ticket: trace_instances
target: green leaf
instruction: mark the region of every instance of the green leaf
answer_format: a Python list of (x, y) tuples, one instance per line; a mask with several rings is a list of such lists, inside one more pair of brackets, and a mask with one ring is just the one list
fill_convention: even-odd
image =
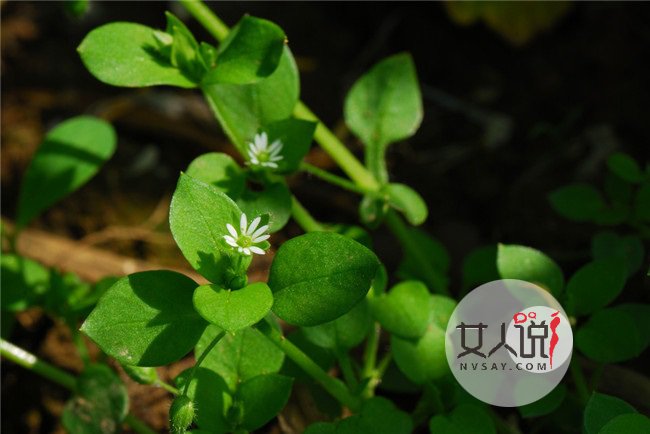
[(393, 403), (386, 399), (381, 397), (374, 397), (364, 402), (360, 413), (341, 420), (334, 423), (317, 423), (308, 427), (304, 434), (410, 434), (413, 430), (413, 422), (408, 414), (398, 409)]
[(187, 169), (186, 174), (205, 183), (212, 185), (218, 190), (226, 194), (234, 200), (238, 198), (244, 190), (246, 182), (246, 175), (239, 165), (227, 154), (219, 153), (206, 153), (194, 159)]
[(556, 296), (560, 294), (564, 285), (564, 279), (562, 271), (554, 261), (543, 253), (539, 251), (529, 247), (517, 245), (507, 245), (499, 244), (497, 255), (497, 267), (499, 274), (502, 279), (517, 279), (527, 281), (543, 287)]
[(21, 186), (16, 220), (19, 227), (25, 226), (41, 212), (83, 185), (95, 175), (101, 167), (115, 153), (116, 135), (111, 125), (104, 121), (90, 116), (79, 116), (64, 121), (47, 133), (25, 173)]
[(202, 285), (195, 290), (193, 298), (195, 309), (206, 320), (229, 332), (234, 332), (257, 323), (269, 312), (273, 303), (273, 296), (268, 286), (264, 283), (258, 282), (236, 290), (225, 289), (217, 285)]
[(330, 322), (311, 327), (303, 327), (302, 331), (306, 338), (315, 344), (321, 347), (333, 350), (346, 351), (359, 345), (368, 334), (372, 325), (368, 303), (364, 299), (351, 309), (351, 310), (342, 316)]
[(289, 173), (298, 170), (300, 164), (309, 151), (313, 138), (317, 123), (315, 122), (291, 118), (270, 123), (260, 129), (268, 134), (269, 145), (276, 140), (280, 140), (283, 145), (280, 155), (284, 158), (278, 162), (278, 168), (276, 171), (280, 173)]
[(372, 251), (345, 236), (329, 232), (313, 232), (292, 239), (284, 243), (277, 252), (270, 270), (269, 285), (274, 293), (275, 300), (273, 310), (279, 317), (291, 324), (306, 326), (318, 325), (338, 318), (347, 312), (362, 299), (368, 291), (379, 266), (379, 261)]
[(421, 337), (427, 329), (432, 311), (431, 295), (423, 283), (416, 281), (404, 281), (395, 286), (387, 293), (370, 300), (373, 315), (378, 322), (390, 333), (406, 339), (416, 339)]
[(242, 383), (239, 388), (235, 397), (238, 406), (242, 407), (243, 413), (239, 427), (248, 431), (252, 431), (260, 428), (279, 413), (287, 403), (291, 393), (293, 379), (279, 374), (268, 374), (254, 377)]
[[(216, 372), (207, 368), (203, 365), (195, 370), (194, 375), (188, 387), (187, 396), (195, 403), (195, 420), (198, 427), (213, 434), (223, 434), (232, 432), (233, 428), (229, 421), (226, 419), (226, 415), (233, 402), (229, 388), (222, 377)], [(174, 381), (179, 389), (183, 390), (187, 381), (192, 371), (192, 367), (181, 373)]]
[(122, 363), (140, 366), (162, 366), (178, 360), (189, 352), (199, 339), (207, 324), (195, 311), (192, 302), (192, 294), (197, 285), (194, 281), (176, 272), (160, 270), (136, 273), (118, 280), (101, 299), (98, 304), (83, 324), (81, 330), (100, 346), (102, 350)]
[(384, 59), (374, 66), (354, 84), (346, 97), (344, 110), (346, 123), (350, 129), (366, 146), (366, 164), (373, 174), (380, 182), (385, 183), (388, 179), (384, 157), (386, 148), (390, 144), (410, 137), (417, 131), (423, 116), (422, 101), (415, 67), (411, 56), (405, 52)]
[(154, 36), (154, 29), (140, 24), (124, 22), (115, 22), (104, 25), (93, 30), (87, 35), (77, 49), (85, 66), (94, 77), (103, 82), (110, 85), (125, 87), (140, 87), (160, 85), (168, 85), (186, 88), (196, 87), (196, 83), (180, 70), (170, 64), (159, 52), (159, 45)]
[(415, 341), (401, 338), (396, 335), (391, 335), (391, 351), (397, 365), (410, 381), (420, 384), (443, 377), (449, 370), (445, 355), (445, 335), (447, 324), (455, 307), (455, 302), (447, 297), (441, 296), (433, 296), (430, 303), (431, 313), (426, 331), (419, 339)]
[(278, 66), (283, 50), (286, 37), (283, 30), (278, 26), (270, 21), (250, 16), (244, 16), (230, 32), (228, 36), (219, 46), (215, 68), (204, 77), (203, 84), (221, 83), (246, 84), (254, 83), (272, 74)]
[(182, 173), (170, 204), (170, 229), (175, 240), (188, 262), (202, 275), (212, 282), (219, 284), (227, 284), (228, 276), (240, 274), (235, 268), (236, 258), (240, 256), (231, 247), (227, 245), (223, 237), (228, 234), (226, 227), (227, 223), (237, 227), (241, 216), (240, 208), (224, 193), (211, 186)]
[(278, 231), (284, 227), (288, 221), (291, 215), (291, 193), (286, 185), (282, 183), (275, 183), (266, 186), (260, 191), (254, 191), (246, 189), (237, 201), (239, 208), (248, 216), (259, 216), (267, 214), (269, 218), (269, 232), (273, 233)]
[(650, 343), (650, 322), (646, 319), (650, 317), (650, 304), (634, 303), (624, 303), (616, 306), (616, 309), (625, 312), (633, 318), (640, 332), (640, 334), (643, 340), (643, 348), (646, 348)]
[[(202, 53), (200, 46), (191, 32), (183, 22), (171, 13), (167, 11), (165, 13), (167, 21), (166, 33), (171, 37), (171, 45), (169, 48), (165, 42), (161, 50), (159, 47), (159, 54), (164, 56), (172, 65), (177, 68), (194, 83), (199, 83), (204, 75), (208, 67), (201, 55)], [(159, 34), (157, 31), (156, 35), (160, 42)]]
[(392, 183), (385, 186), (385, 191), (388, 196), (389, 205), (403, 214), (411, 225), (417, 226), (421, 224), (426, 220), (428, 213), (428, 208), (423, 198), (416, 191), (404, 184)]
[(550, 193), (549, 200), (553, 208), (562, 216), (570, 220), (579, 222), (594, 221), (605, 207), (605, 203), (600, 193), (593, 187), (587, 184), (582, 184), (578, 183), (565, 186)]
[(624, 180), (631, 183), (640, 183), (644, 178), (643, 172), (636, 161), (626, 153), (621, 152), (617, 152), (609, 156), (607, 163), (609, 170)]
[(576, 315), (583, 315), (590, 314), (612, 302), (620, 293), (624, 287), (627, 275), (627, 269), (624, 263), (617, 260), (603, 260), (599, 261), (594, 261), (582, 267), (572, 276), (567, 285), (568, 308)]
[(636, 413), (636, 410), (628, 403), (618, 398), (600, 393), (593, 393), (587, 403), (584, 413), (584, 426), (586, 434), (598, 434), (607, 423), (618, 416), (625, 414)]
[(567, 387), (562, 383), (557, 386), (548, 394), (537, 401), (531, 403), (517, 408), (523, 418), (530, 418), (543, 416), (552, 413), (562, 405), (567, 393)]
[(643, 263), (644, 255), (644, 247), (642, 242), (638, 237), (631, 235), (622, 237), (612, 232), (602, 232), (595, 235), (592, 240), (591, 247), (592, 257), (598, 261), (621, 261), (626, 264), (628, 277), (632, 275), (640, 269)]
[(256, 83), (247, 85), (227, 84), (214, 84), (201, 86), (208, 102), (224, 131), (243, 155), (247, 155), (248, 142), (252, 141), (256, 133), (264, 126), (273, 122), (289, 118), (298, 100), (299, 90), (298, 70), (290, 50), (285, 47), (277, 69), (268, 77)]
[(646, 433), (650, 432), (650, 419), (644, 415), (635, 413), (636, 414), (628, 414), (617, 416), (606, 424), (597, 434), (633, 434)]
[(372, 250), (372, 238), (368, 231), (361, 227), (362, 226), (343, 224), (335, 224), (329, 226), (329, 229), (339, 234), (343, 235), (356, 241), (368, 248)]
[(590, 359), (602, 363), (615, 363), (631, 359), (639, 355), (647, 345), (647, 341), (642, 333), (646, 330), (645, 326), (639, 324), (635, 316), (625, 309), (616, 307), (605, 309), (597, 312), (583, 325), (579, 329), (575, 336), (576, 347)]
[(115, 373), (106, 365), (89, 365), (77, 380), (75, 395), (66, 405), (62, 415), (62, 423), (68, 433), (83, 434), (110, 434), (122, 432), (122, 423), (128, 412), (128, 397), (126, 388)]
[(0, 275), (1, 281), (0, 287), (1, 291), (0, 303), (2, 311), (6, 311), (17, 312), (25, 310), (37, 303), (40, 297), (48, 290), (50, 277), (49, 271), (38, 263), (29, 259), (17, 255), (9, 254), (2, 254), (0, 259), (1, 271)]
[(489, 245), (477, 248), (467, 255), (463, 262), (462, 269), (462, 275), (463, 289), (466, 291), (474, 288), (480, 285), (500, 278), (499, 271), (497, 267), (498, 245)]
[[(230, 390), (234, 393), (240, 383), (259, 375), (277, 373), (281, 368), (284, 358), (284, 353), (258, 331), (252, 328), (246, 328), (232, 334), (228, 332), (208, 354), (204, 360), (202, 366), (213, 371), (223, 378)], [(195, 354), (197, 359), (222, 329), (210, 324), (196, 345)]]

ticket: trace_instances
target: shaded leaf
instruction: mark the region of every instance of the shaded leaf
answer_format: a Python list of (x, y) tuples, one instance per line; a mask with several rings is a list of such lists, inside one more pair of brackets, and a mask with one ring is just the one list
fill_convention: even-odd
[(250, 431), (260, 428), (279, 413), (284, 407), (288, 401), (291, 391), (293, 381), (292, 378), (277, 374), (267, 374), (254, 377), (242, 383), (239, 388), (235, 397), (238, 406), (242, 408), (242, 416), (239, 426), (244, 429)]
[(628, 403), (618, 398), (604, 394), (598, 393), (593, 393), (588, 401), (584, 411), (584, 427), (586, 434), (598, 434), (605, 425), (611, 420), (618, 416), (625, 414), (636, 413), (636, 410)]
[(48, 132), (38, 149), (25, 173), (21, 186), (16, 221), (19, 227), (25, 226), (40, 213), (61, 199), (72, 193), (91, 179), (114, 153), (116, 144), (116, 135), (111, 125), (100, 119), (89, 116), (79, 116), (64, 121)]
[(192, 302), (192, 294), (197, 285), (194, 281), (176, 272), (160, 270), (132, 274), (117, 281), (102, 298), (83, 324), (81, 330), (100, 346), (102, 350), (122, 363), (140, 366), (162, 366), (175, 361), (187, 354), (196, 343), (203, 332), (207, 324), (195, 311)]
[(580, 268), (571, 278), (567, 284), (568, 309), (572, 310), (574, 315), (584, 315), (589, 314), (611, 303), (621, 292), (625, 284), (627, 272), (626, 266), (621, 262), (617, 260), (602, 261), (594, 261)]
[(221, 153), (208, 153), (200, 156), (193, 160), (186, 171), (187, 175), (213, 186), (220, 191), (226, 194), (234, 200), (238, 198), (244, 190), (246, 182), (246, 176), (244, 172), (240, 167), (229, 155)]
[(601, 211), (605, 210), (605, 203), (600, 193), (593, 187), (587, 184), (573, 184), (565, 186), (550, 193), (549, 200), (553, 208), (561, 215), (567, 219), (580, 222), (591, 221), (595, 220)]
[(378, 258), (369, 250), (360, 244), (344, 236), (329, 232), (313, 232), (292, 239), (283, 244), (277, 252), (270, 270), (269, 285), (273, 291), (275, 300), (273, 310), (278, 316), (289, 323), (305, 326), (321, 324), (339, 317), (347, 312), (362, 299), (368, 291), (379, 266)]
[(564, 279), (562, 271), (554, 261), (543, 253), (539, 251), (529, 247), (517, 245), (507, 245), (499, 244), (497, 254), (497, 267), (499, 275), (502, 279), (517, 279), (527, 281), (539, 285), (543, 287), (556, 296), (560, 294), (564, 285)]

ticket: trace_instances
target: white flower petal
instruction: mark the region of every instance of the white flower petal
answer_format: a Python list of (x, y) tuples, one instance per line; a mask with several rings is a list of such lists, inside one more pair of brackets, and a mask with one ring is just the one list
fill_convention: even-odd
[(284, 158), (281, 156), (271, 156), (270, 158), (270, 162), (275, 162), (280, 161)]
[(263, 235), (253, 239), (252, 240), (253, 243), (258, 243), (266, 240), (270, 238), (270, 235), (268, 234), (264, 234), (266, 235)]
[(260, 248), (255, 246), (252, 246), (249, 248), (251, 252), (256, 254), (263, 255), (265, 254), (265, 251)]
[(255, 231), (251, 236), (252, 239), (255, 239), (263, 234), (269, 229), (269, 225), (264, 225)]
[(266, 162), (265, 165), (266, 167), (270, 167), (276, 169), (274, 168), (278, 168), (278, 165), (274, 162), (268, 161), (270, 162)]
[(245, 213), (242, 213), (240, 220), (240, 232), (241, 234), (245, 234), (246, 233), (247, 223), (247, 218)]
[(248, 227), (247, 232), (246, 230), (246, 235), (251, 235), (255, 230), (258, 226), (261, 221), (261, 217), (259, 216), (255, 218)]
[(235, 239), (227, 235), (223, 237), (227, 243), (228, 244), (233, 247), (238, 247), (238, 245)]
[(243, 253), (244, 249), (240, 246), (238, 246), (238, 252)]
[(269, 152), (274, 153), (280, 152), (283, 146), (282, 142), (279, 140), (277, 140), (273, 142), (269, 149)]
[(234, 239), (236, 239), (240, 236), (239, 235), (234, 227), (234, 226), (229, 223), (226, 226), (227, 229)]
[(244, 254), (249, 256), (251, 255), (251, 251), (250, 248), (246, 247), (242, 249)]

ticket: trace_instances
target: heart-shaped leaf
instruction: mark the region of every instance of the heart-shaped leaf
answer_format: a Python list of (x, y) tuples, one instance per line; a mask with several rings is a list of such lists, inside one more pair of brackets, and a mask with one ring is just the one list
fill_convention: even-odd
[(36, 216), (59, 200), (72, 193), (91, 179), (114, 153), (116, 144), (116, 135), (111, 125), (100, 119), (89, 116), (79, 116), (65, 121), (58, 125), (46, 135), (25, 173), (21, 186), (16, 220), (19, 227), (25, 226)]
[(344, 236), (329, 232), (313, 232), (292, 239), (283, 244), (277, 252), (270, 270), (269, 285), (274, 293), (273, 311), (281, 318), (291, 324), (306, 326), (318, 325), (335, 319), (346, 313), (363, 298), (368, 291), (379, 266), (379, 262), (376, 256), (364, 246)]
[(609, 169), (619, 177), (624, 180), (631, 183), (640, 183), (644, 178), (644, 174), (636, 161), (627, 154), (620, 152), (616, 152), (608, 157), (607, 164)]
[(195, 308), (204, 319), (226, 331), (233, 332), (252, 325), (263, 319), (270, 310), (273, 303), (273, 296), (271, 291), (265, 283), (259, 282), (248, 285), (243, 288), (235, 290), (225, 289), (217, 285), (202, 285), (195, 290), (193, 300)]
[(203, 84), (223, 83), (244, 84), (254, 83), (272, 74), (278, 66), (283, 50), (286, 37), (283, 30), (278, 26), (270, 21), (248, 15), (243, 17), (229, 33), (228, 37), (220, 44), (217, 54), (216, 67), (209, 72), (203, 79)]
[(432, 312), (431, 295), (425, 285), (417, 281), (407, 281), (400, 283), (392, 288), (388, 294), (384, 294), (371, 300), (372, 313), (376, 320), (390, 333), (406, 339), (417, 339), (425, 333)]
[(117, 281), (102, 298), (83, 324), (81, 330), (100, 346), (102, 350), (122, 363), (140, 366), (162, 366), (178, 360), (189, 352), (199, 339), (207, 324), (194, 309), (192, 302), (192, 293), (197, 286), (194, 281), (179, 273), (160, 270), (132, 274)]
[(196, 83), (179, 69), (175, 67), (159, 53), (159, 45), (154, 36), (155, 29), (139, 24), (126, 22), (114, 22), (99, 27), (91, 31), (84, 39), (77, 49), (85, 66), (94, 77), (107, 84), (124, 87), (140, 87), (160, 85), (168, 85), (186, 88), (197, 87)]
[(173, 195), (170, 207), (170, 229), (177, 244), (190, 264), (202, 275), (212, 282), (220, 284), (227, 284), (226, 278), (229, 270), (237, 275), (238, 270), (234, 270), (237, 254), (225, 241), (223, 237), (228, 234), (227, 223), (237, 227), (241, 216), (241, 212), (238, 206), (224, 193), (212, 186), (181, 173), (176, 190)]
[(616, 417), (607, 423), (597, 434), (633, 434), (646, 433), (650, 432), (650, 418), (641, 414), (635, 413), (633, 414), (625, 414)]

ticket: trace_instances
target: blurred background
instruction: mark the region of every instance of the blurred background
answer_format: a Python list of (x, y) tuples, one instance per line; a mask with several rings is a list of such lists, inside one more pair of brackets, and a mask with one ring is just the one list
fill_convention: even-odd
[[(301, 71), (302, 99), (359, 154), (363, 150), (342, 123), (342, 101), (351, 84), (368, 68), (387, 55), (406, 50), (413, 54), (422, 88), (425, 111), (424, 123), (413, 139), (389, 148), (389, 170), (393, 181), (409, 184), (423, 195), (429, 206), (429, 219), (422, 227), (448, 247), (452, 260), (452, 293), (459, 289), (462, 258), (478, 246), (496, 242), (523, 244), (538, 248), (557, 260), (568, 274), (586, 261), (595, 226), (568, 222), (551, 209), (546, 194), (571, 181), (601, 184), (607, 155), (622, 150), (644, 164), (649, 161), (650, 6), (642, 3), (494, 3), (479, 8), (473, 3), (430, 3), (219, 2), (209, 4), (229, 26), (246, 13), (270, 19), (284, 28)], [(167, 226), (167, 208), (179, 174), (197, 155), (214, 150), (236, 154), (213, 118), (199, 92), (168, 88), (129, 89), (109, 87), (95, 80), (83, 67), (75, 48), (89, 30), (110, 21), (133, 21), (164, 29), (164, 10), (171, 10), (185, 20), (200, 41), (211, 37), (176, 4), (165, 2), (90, 2), (89, 9), (78, 17), (72, 5), (59, 2), (1, 2), (2, 21), (2, 218), (13, 221), (21, 176), (46, 131), (62, 120), (85, 112), (110, 119), (120, 136), (116, 155), (88, 185), (53, 208), (31, 226), (34, 237), (45, 237), (53, 243), (49, 266), (65, 259), (63, 246), (88, 249), (90, 259), (97, 250), (112, 252), (119, 261), (128, 258), (186, 270), (187, 266), (173, 242)], [(2, 431), (40, 433), (61, 432), (57, 422), (66, 394), (29, 373), (3, 365), (2, 382), (3, 412)], [(21, 313), (11, 339), (56, 364), (75, 371), (81, 367), (63, 329), (37, 312)], [(358, 198), (301, 174), (289, 180), (297, 197), (322, 221), (356, 222)], [(134, 410), (155, 427), (164, 429), (168, 404), (161, 395), (133, 385)], [(391, 270), (400, 260), (400, 250), (388, 231), (379, 230), (372, 235), (379, 255)], [(322, 168), (335, 169), (333, 162), (316, 147), (307, 159)], [(301, 232), (292, 222), (272, 240), (276, 243)], [(90, 280), (100, 278), (91, 266), (79, 272)], [(630, 363), (647, 371), (647, 361), (637, 360)], [(259, 262), (256, 269), (263, 275), (269, 262)], [(648, 288), (639, 275), (631, 285)], [(34, 391), (38, 389), (41, 401), (33, 401)], [(170, 377), (184, 368), (171, 367)]]

